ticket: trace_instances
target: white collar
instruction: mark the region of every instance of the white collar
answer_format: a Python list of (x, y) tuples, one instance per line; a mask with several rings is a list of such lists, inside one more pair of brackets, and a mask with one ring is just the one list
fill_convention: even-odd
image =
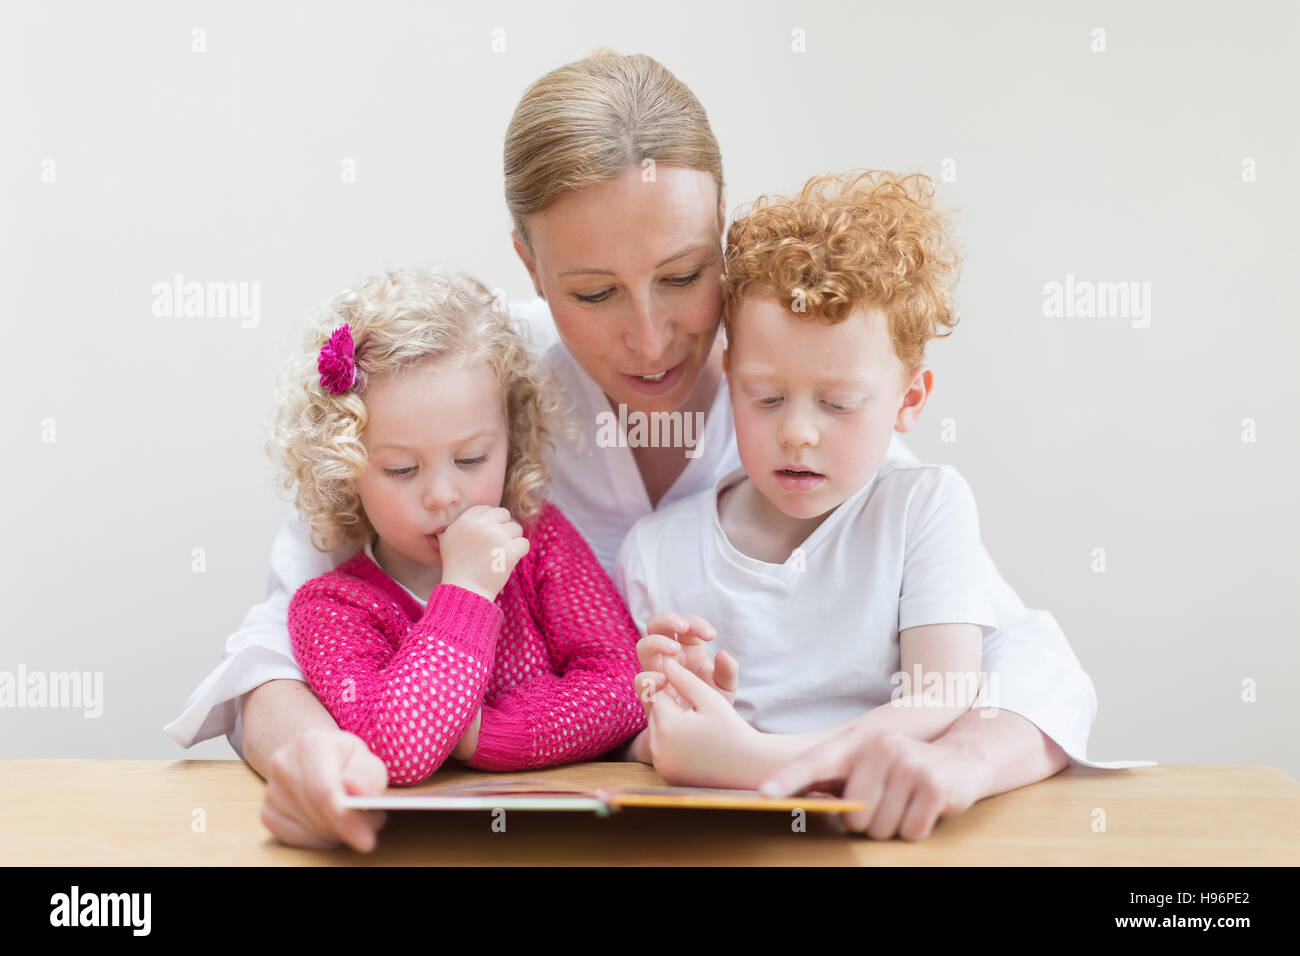
[(739, 551), (729, 540), (721, 524), (718, 501), (721, 492), (748, 477), (742, 468), (737, 468), (726, 474), (716, 482), (709, 500), (709, 510), (714, 534), (722, 554), (733, 564), (747, 571), (788, 584), (795, 580), (806, 568), (806, 562), (811, 554), (857, 507), (871, 491), (880, 476), (879, 468), (860, 489), (834, 509), (808, 537), (793, 550), (785, 562), (778, 564), (762, 561)]
[[(427, 602), (421, 598), (390, 575), (387, 575), (423, 607), (427, 607)], [(383, 570), (376, 558), (372, 548), (372, 541), (368, 538), (365, 544), (364, 551), (368, 558)]]

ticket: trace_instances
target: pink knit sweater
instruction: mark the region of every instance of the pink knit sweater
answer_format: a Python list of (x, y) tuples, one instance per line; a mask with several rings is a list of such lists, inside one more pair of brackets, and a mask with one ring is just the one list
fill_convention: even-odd
[(531, 544), (494, 603), (469, 590), (446, 584), (435, 587), (425, 608), (363, 552), (331, 571), (304, 584), (290, 600), (289, 626), (294, 654), (311, 688), (343, 729), (359, 735), (386, 764), (392, 785), (411, 785), (424, 780), (446, 760), (481, 708), (479, 740), (469, 766), (494, 770), (526, 769), (595, 757), (626, 741), (646, 726), (644, 711), (633, 690), (638, 632), (614, 585), (580, 534), (554, 505), (548, 503), (526, 534)]

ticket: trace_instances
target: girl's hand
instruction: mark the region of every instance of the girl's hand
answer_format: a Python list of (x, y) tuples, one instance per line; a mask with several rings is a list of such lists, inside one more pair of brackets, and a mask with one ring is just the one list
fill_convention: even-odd
[(758, 780), (751, 780), (761, 735), (738, 715), (733, 706), (715, 689), (674, 661), (668, 660), (664, 676), (674, 692), (656, 695), (650, 717), (648, 731), (654, 767), (667, 784), (726, 788), (755, 786)]
[(287, 845), (316, 849), (333, 849), (342, 842), (360, 852), (370, 852), (377, 844), (377, 833), (386, 821), (386, 811), (338, 808), (336, 799), (345, 795), (377, 795), (388, 786), (388, 771), (382, 760), (373, 754), (362, 739), (347, 731), (319, 729), (306, 730), (275, 752), (271, 760), (261, 820), (276, 838)]
[(648, 715), (651, 710), (654, 694), (667, 685), (662, 672), (668, 659), (676, 660), (724, 697), (728, 703), (734, 703), (738, 681), (738, 662), (726, 651), (720, 652), (715, 659), (710, 659), (703, 646), (716, 636), (716, 628), (700, 617), (672, 612), (663, 612), (654, 616), (647, 624), (647, 636), (638, 641), (637, 651), (642, 673), (637, 676), (634, 685)]
[(490, 601), (494, 600), (507, 581), (516, 564), (529, 551), (530, 543), (523, 535), (522, 528), (505, 508), (474, 505), (462, 512), (438, 538), (443, 564), (442, 583), (456, 585), (478, 593)]

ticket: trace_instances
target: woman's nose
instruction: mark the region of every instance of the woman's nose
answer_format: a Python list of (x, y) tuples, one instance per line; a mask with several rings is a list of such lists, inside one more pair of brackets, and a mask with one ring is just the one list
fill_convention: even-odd
[(625, 318), (628, 324), (625, 336), (625, 343), (630, 350), (646, 360), (652, 362), (662, 357), (672, 337), (670, 323), (657, 313), (657, 308), (647, 295), (643, 297), (631, 296), (630, 314)]

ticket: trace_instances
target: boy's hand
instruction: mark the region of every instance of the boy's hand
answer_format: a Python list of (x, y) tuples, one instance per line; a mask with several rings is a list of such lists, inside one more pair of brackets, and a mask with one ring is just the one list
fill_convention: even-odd
[(663, 612), (654, 616), (647, 624), (647, 636), (638, 641), (637, 651), (642, 673), (637, 676), (635, 686), (646, 712), (650, 713), (655, 693), (667, 685), (662, 673), (668, 659), (676, 660), (724, 697), (728, 703), (734, 703), (738, 681), (738, 663), (727, 651), (720, 652), (715, 659), (710, 659), (703, 645), (716, 636), (716, 628), (700, 617), (672, 612)]
[(649, 743), (655, 769), (667, 784), (732, 788), (754, 786), (758, 782), (752, 779), (760, 735), (739, 716), (732, 705), (715, 689), (674, 661), (668, 660), (664, 676), (674, 693), (661, 693), (655, 698), (648, 725)]
[(650, 747), (650, 733), (648, 728), (639, 732), (629, 745), (626, 754), (626, 759), (629, 761), (653, 764), (653, 759)]
[(522, 528), (505, 508), (474, 505), (462, 512), (438, 537), (443, 569), (442, 583), (456, 585), (475, 592), (492, 602), (504, 586), (518, 561), (529, 551), (530, 543), (522, 534)]

